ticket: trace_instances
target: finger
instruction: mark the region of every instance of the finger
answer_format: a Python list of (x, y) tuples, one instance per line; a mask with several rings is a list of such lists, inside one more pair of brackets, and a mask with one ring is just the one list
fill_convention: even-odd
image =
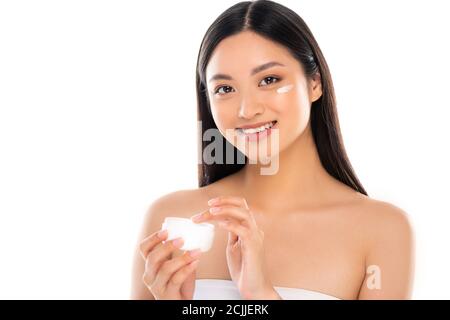
[(255, 219), (251, 212), (247, 210), (240, 207), (230, 206), (223, 206), (219, 207), (212, 207), (209, 212), (198, 215), (191, 218), (195, 223), (211, 221), (210, 222), (218, 221), (231, 220), (235, 220), (239, 223), (243, 224), (247, 227), (252, 228), (256, 227), (257, 224)]
[(168, 234), (166, 230), (161, 230), (159, 231), (154, 233), (147, 237), (141, 241), (139, 247), (140, 253), (144, 260), (145, 260), (149, 252), (157, 245), (166, 238)]
[(198, 259), (202, 252), (198, 249), (186, 252), (182, 255), (176, 258), (174, 258), (163, 263), (156, 276), (155, 280), (154, 285), (160, 288), (166, 288), (173, 274), (183, 267), (195, 260)]
[[(247, 228), (241, 224), (237, 223), (234, 221), (221, 221), (217, 224), (221, 227), (229, 231), (234, 233), (237, 236), (243, 239), (248, 239), (251, 233), (251, 231)], [(231, 237), (231, 240), (229, 237), (229, 241), (237, 241), (236, 237)]]
[(234, 232), (230, 230), (226, 230), (228, 231), (228, 238), (227, 245), (230, 246), (234, 245), (238, 240), (239, 239), (238, 235)]
[(152, 266), (150, 265), (155, 265), (164, 260), (165, 260), (170, 257), (170, 256), (175, 250), (180, 248), (183, 244), (183, 239), (181, 238), (177, 238), (169, 241), (166, 241), (158, 245), (147, 255), (146, 262), (146, 268)]
[[(209, 221), (211, 222), (223, 220), (224, 219), (220, 219), (220, 217), (216, 216), (213, 214), (208, 211), (210, 210), (205, 211), (205, 212), (192, 216), (191, 219), (194, 223), (199, 223)], [(239, 221), (241, 221), (240, 219)]]
[(196, 270), (199, 263), (199, 259), (197, 259), (184, 266), (177, 271), (173, 274), (169, 281), (166, 289), (169, 294), (175, 294), (180, 291), (180, 289), (183, 284), (190, 275)]
[(201, 212), (190, 217), (190, 219), (194, 222), (200, 222), (204, 218), (210, 216), (209, 209), (208, 209)]
[(225, 204), (237, 206), (241, 206), (246, 209), (250, 209), (245, 198), (241, 197), (231, 196), (219, 196), (208, 201), (208, 205), (213, 206), (215, 206)]
[(243, 222), (245, 221), (249, 223), (251, 222), (252, 218), (248, 210), (242, 208), (233, 206), (223, 205), (224, 206), (211, 207), (209, 211), (210, 215), (206, 218), (213, 220), (222, 220), (225, 218), (232, 218), (238, 220), (239, 222)]
[(183, 244), (182, 238), (177, 238), (158, 245), (156, 248), (149, 253), (146, 259), (145, 266), (145, 270), (151, 280), (156, 274), (164, 261), (168, 260), (173, 252), (174, 251), (180, 248)]

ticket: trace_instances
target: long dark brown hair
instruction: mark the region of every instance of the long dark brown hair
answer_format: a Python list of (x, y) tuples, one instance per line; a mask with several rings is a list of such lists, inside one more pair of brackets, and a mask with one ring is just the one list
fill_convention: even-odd
[[(208, 29), (202, 41), (198, 56), (196, 74), (196, 84), (198, 113), (197, 118), (202, 127), (199, 131), (199, 146), (201, 154), (209, 142), (202, 138), (205, 131), (212, 128), (217, 129), (211, 113), (208, 97), (205, 75), (207, 65), (214, 49), (225, 38), (246, 30), (250, 30), (287, 48), (292, 55), (303, 67), (306, 77), (310, 79), (318, 72), (321, 76), (322, 96), (312, 103), (310, 117), (312, 133), (317, 148), (321, 163), (328, 173), (337, 179), (360, 193), (367, 195), (367, 193), (356, 176), (348, 158), (343, 143), (337, 114), (335, 94), (330, 71), (323, 55), (317, 43), (310, 30), (301, 17), (287, 7), (272, 1), (264, 0), (238, 2), (221, 14)], [(247, 157), (245, 163), (234, 161), (233, 164), (219, 163), (208, 164), (203, 161), (199, 164), (199, 174), (198, 179), (199, 187), (203, 187), (240, 170), (247, 164)], [(241, 152), (224, 139), (224, 150), (233, 150), (237, 158)]]

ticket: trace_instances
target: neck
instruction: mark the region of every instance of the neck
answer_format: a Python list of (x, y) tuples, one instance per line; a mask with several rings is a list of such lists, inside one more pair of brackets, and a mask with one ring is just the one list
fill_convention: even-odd
[(310, 127), (290, 146), (279, 153), (279, 164), (278, 171), (272, 175), (261, 175), (261, 164), (247, 164), (239, 173), (240, 182), (243, 189), (242, 192), (248, 202), (267, 209), (276, 208), (287, 208), (300, 205), (303, 206), (310, 206), (315, 204), (324, 199), (324, 188), (332, 182), (333, 178), (328, 174), (321, 164), (319, 156), (312, 135)]

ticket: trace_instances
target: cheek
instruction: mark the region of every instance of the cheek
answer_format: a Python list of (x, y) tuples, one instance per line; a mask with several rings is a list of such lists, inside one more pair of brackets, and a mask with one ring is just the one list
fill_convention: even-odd
[(274, 92), (266, 97), (266, 101), (270, 101), (272, 108), (279, 116), (281, 120), (285, 120), (282, 122), (288, 123), (301, 121), (308, 120), (309, 116), (309, 101), (308, 97), (307, 92), (301, 85), (287, 85)]
[(289, 109), (288, 111), (291, 116), (290, 119), (299, 129), (303, 129), (307, 124), (309, 120), (310, 112), (310, 103), (308, 97), (305, 93), (299, 93), (294, 95), (290, 104), (289, 105)]
[(274, 109), (278, 115), (277, 116), (280, 123), (279, 130), (279, 136), (281, 144), (280, 147), (280, 151), (288, 145), (304, 132), (308, 124), (310, 115), (310, 105), (307, 92), (300, 84), (287, 92), (274, 95), (271, 102)]
[(215, 103), (211, 104), (211, 109), (213, 118), (216, 125), (219, 130), (224, 137), (226, 137), (226, 131), (234, 128), (235, 118), (236, 118), (234, 109), (230, 102), (221, 101), (220, 103)]

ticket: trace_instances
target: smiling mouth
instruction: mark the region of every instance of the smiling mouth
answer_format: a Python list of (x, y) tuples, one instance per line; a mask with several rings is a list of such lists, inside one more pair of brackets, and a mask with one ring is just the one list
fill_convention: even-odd
[(275, 119), (274, 121), (268, 122), (258, 127), (252, 128), (236, 128), (237, 133), (240, 134), (245, 135), (249, 135), (263, 132), (273, 127), (277, 122)]

